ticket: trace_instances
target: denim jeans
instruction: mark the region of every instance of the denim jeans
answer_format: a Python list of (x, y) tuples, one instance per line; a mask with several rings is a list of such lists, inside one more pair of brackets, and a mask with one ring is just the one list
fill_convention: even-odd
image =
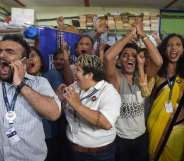
[(94, 153), (90, 152), (84, 153), (82, 152), (72, 151), (73, 156), (73, 160), (71, 161), (115, 161), (115, 144), (113, 143), (112, 145), (108, 147), (104, 150), (103, 151)]

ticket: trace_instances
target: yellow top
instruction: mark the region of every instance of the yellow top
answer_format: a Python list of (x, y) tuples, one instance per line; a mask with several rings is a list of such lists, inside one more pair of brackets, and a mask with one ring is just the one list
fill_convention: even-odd
[[(151, 160), (155, 157), (155, 152), (159, 145), (160, 140), (165, 130), (168, 126), (168, 124), (177, 108), (180, 100), (182, 96), (184, 88), (184, 79), (181, 78), (177, 76), (175, 81), (174, 84), (172, 92), (171, 101), (173, 108), (173, 112), (167, 112), (166, 109), (166, 105), (168, 102), (169, 97), (170, 89), (168, 85), (165, 85), (160, 91), (153, 103), (148, 119), (147, 126), (149, 134), (149, 153)], [(174, 127), (165, 146), (160, 158), (159, 161), (181, 161), (183, 156), (184, 156), (184, 124), (180, 123), (180, 124), (174, 126)], [(156, 82), (157, 87), (162, 83), (163, 83), (164, 79), (162, 78), (158, 78)]]

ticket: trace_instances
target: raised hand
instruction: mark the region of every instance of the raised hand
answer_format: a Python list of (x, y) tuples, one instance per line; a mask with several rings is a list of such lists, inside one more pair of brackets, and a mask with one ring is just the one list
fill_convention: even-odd
[(63, 29), (64, 29), (64, 17), (62, 15), (60, 18), (59, 16), (57, 20), (58, 28)]
[(99, 49), (99, 57), (101, 61), (102, 62), (103, 62), (105, 51), (106, 46), (107, 48), (107, 44), (102, 44), (104, 43), (100, 44)]
[(157, 43), (158, 46), (161, 42), (161, 40), (159, 34), (160, 33), (154, 32), (151, 34)]
[(129, 42), (131, 43), (135, 43), (136, 42), (138, 38), (137, 34), (137, 30), (136, 27), (133, 27), (131, 31), (127, 34), (128, 39), (129, 37)]
[(64, 42), (61, 44), (61, 46), (63, 53), (63, 57), (64, 61), (69, 61), (69, 51), (68, 53), (69, 49), (68, 51), (68, 45), (66, 41), (62, 41)]
[(145, 60), (144, 51), (141, 51), (141, 52), (137, 54), (137, 60), (138, 66), (140, 66), (144, 67), (145, 63)]
[(135, 26), (136, 28), (137, 34), (139, 38), (143, 38), (147, 36), (146, 35), (143, 29), (144, 29), (144, 27), (142, 19), (137, 19), (136, 22)]
[(64, 97), (69, 104), (75, 109), (80, 107), (81, 105), (81, 103), (80, 98), (78, 92), (77, 94), (73, 87), (69, 86), (70, 87), (66, 87), (65, 90)]
[(108, 29), (106, 20), (104, 19), (106, 18), (97, 18), (94, 23), (94, 27), (96, 30), (96, 32), (100, 34), (103, 33), (107, 32)]
[(18, 86), (24, 79), (24, 78), (26, 71), (26, 64), (23, 63), (23, 61), (24, 57), (22, 60), (17, 60), (12, 63), (11, 62), (11, 67), (12, 67), (14, 71), (13, 78), (13, 85)]
[(57, 88), (55, 92), (56, 92), (57, 95), (61, 101), (61, 103), (64, 99), (64, 95), (63, 97), (64, 94), (64, 90), (67, 86), (64, 84), (60, 84), (58, 88)]

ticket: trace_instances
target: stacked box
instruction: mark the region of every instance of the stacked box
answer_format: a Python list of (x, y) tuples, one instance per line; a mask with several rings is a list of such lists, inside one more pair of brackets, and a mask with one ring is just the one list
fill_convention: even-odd
[(80, 17), (80, 21), (79, 19), (80, 23), (80, 28), (82, 29), (86, 29), (86, 22), (87, 20), (85, 15), (81, 16)]
[(158, 31), (159, 29), (159, 17), (157, 16), (151, 16), (150, 22), (151, 24), (151, 31)]
[(131, 29), (131, 26), (129, 22), (129, 17), (127, 16), (122, 16), (123, 26), (123, 30), (126, 30), (124, 31), (129, 30)]
[(121, 30), (123, 29), (123, 24), (121, 16), (114, 16), (114, 18), (116, 25), (116, 29)]
[(86, 26), (89, 27), (93, 27), (93, 23), (94, 17), (97, 15), (87, 15), (86, 18)]
[(149, 15), (144, 15), (143, 20), (144, 27), (144, 31), (150, 31), (151, 30), (150, 17)]
[(113, 16), (108, 16), (108, 21), (107, 21), (109, 29), (112, 30), (114, 30), (116, 28), (114, 18)]

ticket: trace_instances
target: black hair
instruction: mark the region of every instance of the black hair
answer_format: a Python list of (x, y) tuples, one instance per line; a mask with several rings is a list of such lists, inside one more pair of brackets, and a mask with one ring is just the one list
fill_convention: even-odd
[[(162, 42), (158, 47), (158, 49), (161, 54), (163, 58), (163, 64), (158, 74), (160, 75), (158, 76), (165, 77), (167, 68), (169, 61), (167, 56), (166, 53), (168, 42), (172, 37), (177, 37), (181, 40), (183, 48), (184, 48), (184, 39), (181, 35), (175, 33), (169, 34)], [(177, 73), (180, 77), (184, 78), (184, 52), (183, 55), (182, 54), (177, 62), (176, 69), (176, 75)]]
[(139, 48), (138, 53), (143, 52), (147, 52), (147, 48)]
[(123, 49), (128, 48), (132, 48), (136, 50), (137, 52), (139, 48), (137, 44), (135, 43), (127, 43), (124, 47)]
[(138, 53), (139, 48), (137, 44), (135, 43), (127, 43), (121, 51), (119, 55), (119, 57), (120, 57), (122, 53), (126, 48), (130, 48), (135, 49)]
[(97, 81), (97, 82), (105, 79), (105, 76), (103, 64), (101, 62), (98, 56), (94, 55), (85, 54), (81, 55), (80, 55), (77, 60), (77, 64), (79, 64), (82, 68), (84, 72), (83, 75), (90, 73), (94, 74), (93, 75), (93, 80)]
[(58, 56), (56, 55), (63, 54), (63, 52), (64, 52), (62, 48), (60, 48), (53, 53), (53, 59), (54, 59)]
[(39, 57), (41, 61), (41, 65), (42, 63), (40, 71), (42, 73), (46, 71), (46, 66), (43, 60), (43, 57), (41, 53), (37, 48), (33, 47), (29, 48), (31, 49), (32, 52), (32, 50), (36, 52)]
[(80, 37), (77, 43), (76, 44), (75, 49), (76, 49), (79, 43), (82, 38), (87, 38), (91, 41), (92, 45), (93, 48), (94, 42), (94, 41), (91, 37), (91, 36), (84, 34), (86, 35), (80, 35)]
[(31, 50), (30, 51), (30, 46), (28, 44), (21, 35), (13, 34), (11, 35), (7, 34), (9, 35), (5, 35), (2, 39), (2, 41), (7, 41), (5, 40), (13, 41), (19, 44), (23, 47), (24, 51), (22, 54), (22, 57), (27, 57), (28, 59), (29, 54)]
[(82, 66), (82, 68), (84, 72), (83, 74), (86, 75), (84, 74), (92, 73), (93, 75), (93, 80), (98, 81), (96, 82), (103, 80), (105, 80), (105, 74), (103, 70), (99, 70), (93, 67), (86, 66)]

